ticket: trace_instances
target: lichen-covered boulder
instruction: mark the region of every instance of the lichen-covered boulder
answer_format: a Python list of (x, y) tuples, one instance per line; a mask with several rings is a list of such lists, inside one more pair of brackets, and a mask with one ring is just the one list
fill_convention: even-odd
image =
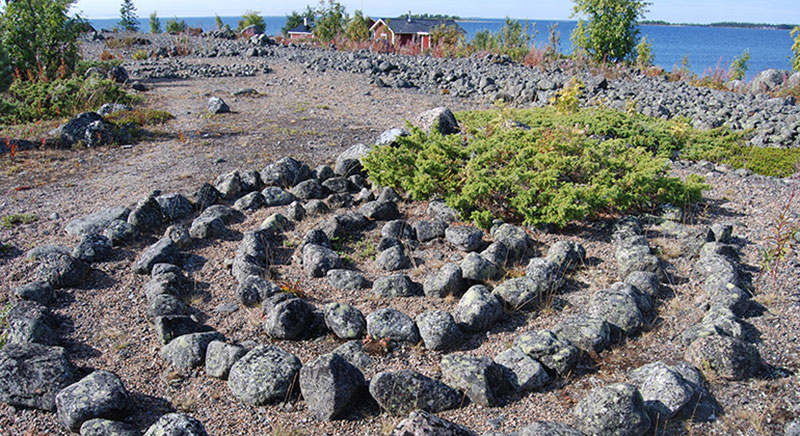
[(303, 251), (303, 268), (307, 275), (311, 277), (322, 277), (330, 270), (337, 268), (340, 263), (340, 258), (338, 254), (330, 249), (319, 245), (309, 244), (304, 246)]
[(441, 350), (453, 347), (461, 341), (463, 336), (453, 317), (450, 313), (443, 311), (427, 311), (417, 316), (415, 320), (421, 337), (427, 349), (432, 350)]
[(144, 436), (208, 436), (208, 435), (202, 423), (196, 419), (188, 415), (180, 413), (170, 413), (160, 417), (158, 421), (149, 427)]
[(276, 346), (262, 345), (253, 349), (235, 363), (231, 368), (228, 379), (228, 384), (235, 397), (250, 405), (258, 406), (276, 402), (286, 398), (287, 393), (291, 390), (301, 366), (300, 360), (295, 356)]
[(314, 319), (313, 307), (303, 299), (297, 298), (291, 298), (277, 304), (270, 310), (266, 314), (266, 320), (264, 327), (267, 334), (274, 338), (280, 339), (297, 340), (302, 338), (307, 335), (310, 326)]
[(36, 258), (39, 262), (35, 274), (38, 280), (48, 282), (53, 288), (60, 289), (58, 288), (77, 287), (82, 283), (88, 273), (89, 269), (88, 265), (82, 261), (75, 258), (68, 254), (53, 252)]
[(449, 295), (459, 295), (463, 289), (464, 285), (462, 278), (462, 272), (460, 267), (454, 263), (447, 263), (438, 270), (434, 271), (427, 276), (423, 283), (423, 291), (426, 296), (443, 298)]
[(418, 287), (406, 274), (394, 274), (392, 275), (380, 277), (374, 280), (372, 289), (372, 293), (377, 297), (410, 297), (418, 294)]
[(117, 375), (107, 371), (97, 370), (79, 381), (64, 388), (56, 396), (57, 413), (59, 421), (72, 432), (78, 432), (85, 421), (95, 418), (102, 418), (119, 420), (130, 414), (129, 403), (129, 396), (122, 382)]
[(544, 421), (537, 421), (523, 428), (519, 432), (519, 436), (588, 436), (580, 431), (563, 423)]
[(246, 354), (247, 350), (244, 346), (233, 344), (229, 344), (223, 341), (216, 340), (209, 343), (206, 353), (205, 370), (207, 375), (213, 377), (221, 379), (226, 379), (233, 364)]
[(462, 251), (472, 252), (480, 248), (483, 236), (483, 231), (473, 226), (449, 226), (445, 231), (445, 239), (456, 248)]
[(325, 306), (324, 313), (325, 324), (336, 336), (342, 339), (354, 339), (362, 337), (366, 331), (366, 322), (362, 313), (356, 308), (348, 304), (334, 302)]
[(641, 395), (634, 385), (619, 383), (595, 389), (580, 401), (572, 410), (573, 418), (573, 423), (577, 429), (589, 435), (596, 436), (604, 435), (613, 436), (643, 436), (650, 428), (651, 422), (644, 405)]
[(22, 301), (13, 305), (8, 312), (6, 316), (7, 329), (6, 330), (6, 344), (15, 344), (35, 342), (45, 345), (55, 345), (58, 341), (58, 336), (53, 329), (55, 323), (51, 314), (47, 307), (35, 302), (29, 301)]
[(456, 353), (444, 355), (440, 363), (443, 380), (447, 385), (454, 387), (464, 392), (471, 401), (486, 407), (492, 407), (498, 405), (499, 398), (506, 384), (502, 369), (490, 359), (484, 356), (478, 357)]
[(416, 410), (398, 424), (388, 436), (476, 436), (476, 433), (469, 429), (449, 421), (440, 418), (423, 410)]
[(96, 418), (85, 421), (80, 428), (80, 436), (139, 436), (140, 432), (133, 426), (119, 421), (111, 420), (100, 418)]
[(469, 288), (459, 301), (453, 312), (454, 319), (459, 327), (465, 331), (470, 332), (478, 332), (488, 330), (491, 326), (503, 314), (502, 304), (495, 295), (488, 290), (485, 286), (480, 285), (476, 285)]
[(299, 380), (300, 389), (310, 411), (319, 420), (327, 421), (338, 417), (352, 408), (359, 392), (365, 384), (364, 377), (360, 370), (345, 360), (341, 355), (332, 353), (320, 356), (303, 366), (300, 371)]
[(494, 361), (503, 369), (506, 381), (516, 392), (525, 392), (541, 388), (550, 380), (550, 377), (541, 363), (534, 359), (517, 347), (512, 347), (496, 355)]
[(578, 314), (567, 317), (561, 320), (553, 329), (554, 334), (559, 338), (569, 342), (579, 349), (588, 352), (599, 352), (609, 347), (611, 343), (611, 334), (610, 325), (602, 319), (585, 314)]
[(417, 327), (412, 319), (407, 315), (399, 311), (388, 308), (383, 308), (375, 311), (369, 314), (366, 319), (368, 334), (373, 338), (377, 339), (388, 338), (394, 341), (415, 344), (421, 341)]
[(174, 339), (162, 347), (161, 352), (161, 356), (177, 369), (182, 370), (188, 370), (205, 364), (205, 360), (208, 344), (215, 340), (224, 340), (224, 337), (217, 331), (186, 334)]
[(583, 265), (586, 257), (586, 252), (584, 248), (580, 243), (573, 241), (556, 241), (548, 250), (545, 258), (557, 264), (562, 272), (571, 271)]
[(74, 373), (64, 349), (60, 347), (54, 347), (33, 343), (9, 344), (0, 349), (0, 401), (16, 407), (26, 407), (52, 411), (56, 410), (56, 396), (59, 391), (74, 381)]
[(630, 372), (630, 380), (639, 390), (652, 421), (662, 423), (674, 417), (692, 399), (693, 390), (690, 384), (684, 380), (680, 373), (674, 370), (663, 362), (657, 361), (635, 369)]
[(524, 333), (517, 337), (514, 342), (514, 347), (519, 348), (523, 352), (542, 363), (545, 367), (561, 375), (565, 374), (574, 367), (579, 355), (577, 348), (570, 343), (560, 339), (552, 332), (548, 330), (539, 330)]
[(496, 287), (493, 292), (509, 311), (521, 310), (534, 307), (541, 302), (543, 290), (539, 283), (527, 277), (511, 278), (503, 282)]
[(762, 367), (760, 354), (756, 347), (741, 340), (728, 336), (712, 335), (695, 339), (687, 348), (684, 354), (685, 359), (697, 367), (707, 369), (722, 378), (729, 380), (743, 380), (756, 374)]
[(380, 372), (372, 378), (369, 385), (369, 392), (382, 409), (395, 416), (402, 416), (418, 409), (434, 413), (458, 407), (461, 402), (462, 396), (458, 391), (437, 380), (432, 379), (412, 370), (403, 370), (394, 372)]

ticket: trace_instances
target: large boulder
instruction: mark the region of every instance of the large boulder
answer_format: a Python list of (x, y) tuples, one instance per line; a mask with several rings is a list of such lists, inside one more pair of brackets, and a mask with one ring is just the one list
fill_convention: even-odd
[(213, 331), (209, 332), (193, 333), (180, 336), (174, 339), (162, 347), (161, 352), (161, 356), (177, 369), (187, 371), (193, 368), (205, 365), (205, 360), (207, 348), (212, 341), (219, 340), (224, 340), (224, 337), (218, 332)]
[(599, 352), (609, 347), (611, 342), (611, 332), (610, 325), (602, 319), (584, 314), (576, 314), (563, 319), (554, 327), (553, 331), (556, 336), (561, 339), (569, 342), (579, 349), (586, 352)]
[(459, 327), (468, 332), (478, 332), (488, 330), (494, 322), (502, 316), (502, 304), (493, 293), (491, 293), (485, 286), (479, 285), (470, 287), (459, 301), (453, 312), (454, 319)]
[(685, 351), (684, 356), (687, 361), (700, 368), (705, 368), (722, 378), (729, 380), (743, 380), (756, 374), (762, 367), (759, 351), (756, 347), (741, 340), (728, 336), (712, 335), (695, 339)]
[(269, 186), (288, 187), (292, 187), (310, 178), (312, 174), (310, 168), (304, 163), (298, 161), (290, 157), (286, 157), (264, 167), (260, 172), (261, 178), (265, 185)]
[(506, 385), (502, 369), (490, 359), (484, 356), (478, 357), (456, 353), (444, 355), (440, 363), (443, 379), (446, 384), (462, 391), (474, 403), (487, 407), (497, 406), (501, 394)]
[(454, 263), (449, 263), (444, 265), (438, 270), (434, 271), (427, 276), (423, 283), (423, 291), (426, 296), (443, 298), (449, 295), (459, 295), (462, 291), (464, 286), (462, 278), (462, 272), (460, 267)]
[(542, 363), (548, 369), (562, 375), (568, 373), (574, 366), (579, 356), (578, 350), (570, 343), (560, 339), (552, 332), (548, 330), (539, 330), (524, 333), (517, 337), (514, 342), (514, 347), (516, 347), (526, 354)]
[(205, 370), (207, 375), (213, 377), (221, 379), (226, 379), (233, 364), (246, 354), (248, 350), (244, 347), (240, 345), (226, 343), (222, 341), (215, 340), (208, 344), (206, 353)]
[(523, 392), (538, 389), (545, 385), (550, 379), (543, 365), (538, 361), (534, 359), (517, 347), (512, 347), (496, 355), (494, 361), (503, 369), (506, 381), (516, 392)]
[(53, 347), (32, 343), (9, 344), (0, 349), (0, 401), (16, 407), (26, 407), (52, 411), (56, 410), (56, 396), (60, 390), (73, 382), (74, 378), (73, 368), (67, 358), (65, 350), (60, 347)]
[(429, 133), (435, 130), (444, 135), (451, 134), (459, 132), (458, 124), (454, 115), (448, 108), (442, 107), (437, 107), (421, 113), (417, 115), (412, 123), (427, 133)]
[(460, 342), (463, 336), (454, 319), (450, 313), (443, 311), (434, 310), (425, 312), (417, 316), (415, 320), (421, 337), (427, 349), (432, 350), (441, 350), (451, 348)]
[(88, 265), (84, 262), (75, 258), (68, 254), (52, 252), (44, 255), (37, 258), (39, 264), (36, 269), (35, 274), (38, 280), (47, 282), (54, 288), (78, 287), (82, 283), (88, 273), (89, 269)]
[(56, 133), (59, 146), (63, 148), (70, 148), (78, 144), (82, 144), (88, 147), (98, 146), (111, 143), (113, 139), (113, 132), (110, 125), (96, 112), (85, 112), (78, 115), (65, 124), (57, 128)]
[(153, 265), (160, 263), (170, 263), (174, 264), (179, 252), (176, 244), (170, 238), (163, 238), (158, 241), (149, 247), (138, 257), (133, 266), (134, 272), (141, 274), (148, 274), (151, 272)]
[(266, 315), (265, 330), (271, 337), (279, 339), (297, 340), (302, 338), (308, 334), (308, 330), (314, 319), (313, 307), (303, 299), (297, 298), (291, 298), (275, 305)]
[(71, 221), (67, 224), (65, 229), (68, 234), (76, 236), (82, 236), (92, 234), (101, 233), (112, 221), (119, 220), (126, 221), (130, 213), (130, 209), (122, 207), (115, 207), (102, 210), (94, 213)]
[(783, 86), (785, 80), (789, 77), (791, 73), (783, 70), (772, 69), (768, 69), (759, 73), (752, 81), (750, 85), (750, 92), (756, 94), (765, 94), (771, 91), (773, 91)]
[(128, 217), (128, 223), (142, 233), (151, 233), (162, 224), (165, 218), (160, 205), (156, 199), (160, 192), (154, 191), (146, 197), (138, 202), (131, 211)]
[(543, 289), (539, 282), (537, 282), (527, 277), (511, 278), (503, 282), (496, 287), (493, 292), (504, 304), (507, 309), (513, 311), (537, 307), (542, 301), (543, 292), (547, 289)]
[(55, 324), (51, 313), (46, 307), (35, 302), (29, 301), (22, 301), (13, 305), (8, 312), (6, 316), (7, 329), (6, 330), (6, 344), (39, 343), (45, 345), (55, 345), (58, 341), (58, 336), (53, 329)]
[(194, 208), (191, 202), (184, 196), (178, 193), (169, 193), (171, 194), (160, 195), (155, 198), (161, 208), (163, 216), (169, 221), (177, 221), (188, 217), (192, 215), (194, 211)]
[(326, 326), (338, 337), (342, 339), (354, 339), (362, 337), (366, 331), (366, 322), (362, 313), (356, 308), (348, 304), (334, 302), (325, 306), (324, 313), (324, 318)]
[(95, 418), (102, 418), (120, 420), (130, 413), (128, 393), (118, 376), (108, 371), (98, 370), (85, 377), (79, 381), (61, 390), (56, 397), (57, 413), (59, 421), (72, 432), (78, 432), (85, 421)]
[(353, 407), (358, 394), (365, 384), (364, 377), (360, 370), (345, 360), (340, 354), (325, 354), (309, 362), (300, 369), (299, 383), (302, 394), (311, 413), (319, 420), (327, 421), (338, 417)]
[(313, 244), (306, 244), (303, 249), (303, 268), (307, 275), (311, 277), (322, 277), (329, 271), (338, 267), (341, 261), (339, 255), (334, 251), (329, 248)]
[(420, 341), (419, 332), (414, 322), (408, 315), (393, 309), (387, 308), (375, 310), (366, 317), (367, 331), (370, 337), (377, 339), (388, 338), (394, 341), (415, 344)]
[(693, 395), (692, 385), (683, 378), (679, 372), (674, 370), (663, 362), (659, 361), (634, 369), (630, 373), (631, 381), (639, 390), (652, 421), (658, 423), (662, 423), (678, 414), (681, 409), (689, 403)]
[(432, 379), (414, 371), (407, 370), (392, 372), (380, 372), (372, 378), (369, 385), (369, 392), (382, 409), (395, 416), (402, 416), (418, 409), (434, 413), (458, 407), (462, 400), (462, 395), (456, 390), (437, 380)]
[(258, 406), (276, 402), (285, 399), (293, 386), (301, 366), (300, 360), (295, 356), (276, 346), (262, 345), (252, 350), (234, 364), (229, 372), (228, 384), (235, 397), (250, 405)]
[(508, 260), (515, 260), (520, 258), (527, 254), (529, 248), (532, 244), (532, 241), (525, 230), (520, 227), (505, 223), (492, 228), (491, 235), (495, 241), (501, 243), (507, 248)]
[(481, 245), (483, 237), (483, 231), (473, 226), (450, 226), (445, 229), (445, 239), (456, 248), (460, 250), (469, 252), (478, 250)]
[(595, 389), (580, 401), (572, 410), (575, 428), (591, 436), (642, 436), (647, 433), (651, 426), (651, 421), (646, 411), (641, 395), (634, 385), (619, 383)]

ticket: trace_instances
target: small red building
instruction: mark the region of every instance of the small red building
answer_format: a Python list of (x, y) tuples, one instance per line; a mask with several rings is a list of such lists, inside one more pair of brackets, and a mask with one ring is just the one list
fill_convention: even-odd
[(422, 51), (429, 48), (431, 44), (430, 36), (433, 30), (438, 27), (443, 25), (446, 27), (454, 26), (461, 32), (465, 32), (454, 20), (434, 20), (414, 19), (410, 18), (404, 18), (388, 19), (380, 18), (369, 28), (373, 39), (382, 39), (390, 41), (393, 45), (400, 46), (412, 44), (419, 44)]
[(308, 22), (308, 18), (304, 17), (303, 23), (288, 31), (289, 39), (302, 39), (313, 38), (313, 28)]

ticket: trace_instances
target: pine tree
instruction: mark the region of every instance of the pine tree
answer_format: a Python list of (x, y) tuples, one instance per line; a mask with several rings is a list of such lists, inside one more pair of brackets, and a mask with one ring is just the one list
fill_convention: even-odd
[(121, 20), (119, 23), (120, 28), (125, 31), (139, 31), (139, 26), (138, 18), (136, 15), (136, 9), (133, 4), (132, 0), (122, 0), (120, 11)]

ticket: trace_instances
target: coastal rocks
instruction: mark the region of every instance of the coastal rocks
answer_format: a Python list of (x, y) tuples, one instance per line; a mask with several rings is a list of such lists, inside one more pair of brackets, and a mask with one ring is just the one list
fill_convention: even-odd
[(60, 422), (71, 431), (78, 432), (85, 421), (95, 418), (103, 418), (117, 420), (124, 418), (129, 412), (129, 397), (127, 391), (118, 376), (107, 371), (97, 370), (79, 381), (61, 390), (56, 397), (57, 413)]
[(23, 343), (19, 344), (9, 344), (0, 349), (0, 401), (16, 407), (27, 407), (51, 411), (56, 411), (56, 396), (60, 390), (72, 383), (74, 379), (74, 373), (63, 348), (49, 346), (33, 343)]
[(235, 397), (250, 405), (259, 406), (283, 400), (294, 384), (298, 373), (301, 367), (301, 362), (297, 357), (276, 346), (260, 345), (249, 352), (232, 366), (229, 375), (228, 384)]
[(687, 349), (684, 354), (685, 359), (697, 367), (706, 368), (718, 376), (728, 380), (742, 380), (756, 374), (761, 368), (761, 358), (757, 348), (752, 345), (735, 338), (727, 336), (712, 335), (695, 339)]
[(434, 413), (458, 407), (461, 401), (461, 394), (456, 390), (437, 380), (432, 379), (414, 371), (407, 370), (392, 372), (380, 372), (372, 378), (369, 385), (369, 392), (382, 409), (395, 416), (403, 416), (417, 409)]
[(575, 427), (579, 430), (588, 435), (642, 436), (650, 429), (651, 422), (646, 410), (640, 393), (633, 385), (618, 383), (593, 390), (576, 405), (572, 411)]

